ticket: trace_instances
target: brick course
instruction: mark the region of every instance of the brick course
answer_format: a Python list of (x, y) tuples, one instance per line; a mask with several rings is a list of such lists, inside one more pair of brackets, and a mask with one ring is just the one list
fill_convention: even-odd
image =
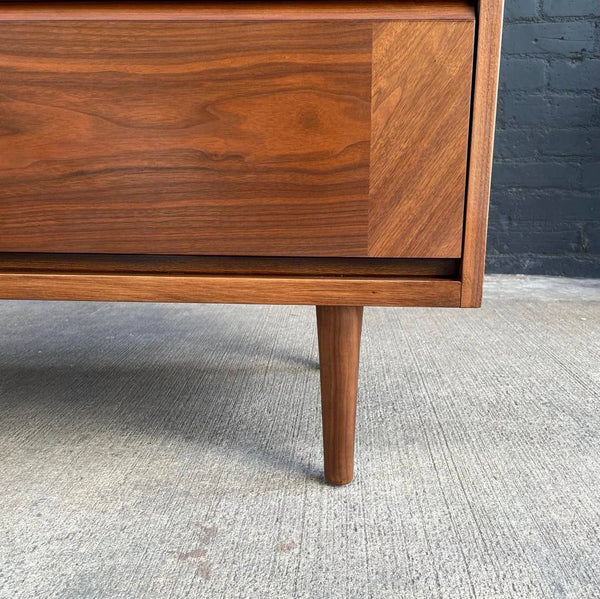
[(506, 0), (504, 33), (488, 245), (488, 272), (509, 272), (600, 277), (600, 2), (596, 0)]

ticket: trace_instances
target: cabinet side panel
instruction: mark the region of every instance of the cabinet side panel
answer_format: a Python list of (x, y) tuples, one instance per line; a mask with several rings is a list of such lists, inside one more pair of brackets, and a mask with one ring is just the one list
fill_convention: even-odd
[(369, 255), (393, 257), (436, 257), (455, 258), (461, 256), (473, 58), (474, 21), (432, 21), (428, 22), (394, 22), (373, 24), (373, 60), (369, 229)]
[(480, 307), (482, 299), (490, 192), (498, 82), (503, 16), (503, 0), (480, 0), (479, 7), (476, 66), (471, 139), (462, 272), (462, 307)]

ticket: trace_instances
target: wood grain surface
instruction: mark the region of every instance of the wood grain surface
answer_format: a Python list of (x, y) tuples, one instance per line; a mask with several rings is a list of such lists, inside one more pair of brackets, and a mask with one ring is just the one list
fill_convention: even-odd
[(77, 22), (4, 22), (0, 39), (0, 251), (285, 255), (366, 255), (370, 120), (371, 24), (358, 22), (221, 22)]
[(316, 306), (319, 351), (325, 479), (332, 485), (345, 485), (353, 480), (356, 407), (358, 386), (359, 360), (363, 312), (363, 306)]
[(0, 299), (78, 300), (83, 301), (126, 301), (231, 303), (270, 304), (404, 306), (455, 307), (460, 304), (460, 282), (447, 279), (428, 278), (269, 276), (196, 275), (44, 273), (0, 273)]
[(492, 169), (500, 55), (504, 0), (480, 0), (479, 6), (477, 56), (475, 75), (468, 186), (465, 227), (462, 272), (463, 284), (461, 306), (466, 307), (479, 307), (482, 301), (491, 177)]
[[(0, 252), (32, 253), (319, 257), (457, 258), (461, 257), (473, 45), (474, 13), (468, 3), (427, 2), (372, 3), (373, 12), (351, 3), (229, 4), (231, 20), (211, 21), (223, 7), (213, 3), (160, 5), (134, 4), (57, 5), (54, 18), (44, 3), (20, 3), (22, 20), (13, 19), (20, 9), (10, 4), (0, 9), (0, 78)], [(310, 6), (321, 17), (306, 21), (312, 13)]]
[(373, 47), (372, 136), (369, 223), (369, 255), (374, 256), (433, 257), (459, 257), (461, 253), (465, 193), (474, 27), (473, 22), (448, 23), (434, 22), (393, 22), (374, 25)]

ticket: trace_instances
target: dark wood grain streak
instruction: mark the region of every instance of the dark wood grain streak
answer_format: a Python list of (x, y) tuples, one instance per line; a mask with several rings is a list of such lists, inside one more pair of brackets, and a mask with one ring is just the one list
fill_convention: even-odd
[(0, 49), (0, 251), (254, 255), (367, 256), (371, 54), (371, 24), (362, 22), (76, 22), (16, 22), (3, 22)]
[(369, 256), (431, 257), (461, 257), (470, 102), (474, 23), (468, 22), (400, 22), (374, 24), (373, 51), (372, 130), (370, 200)]
[(311, 1), (302, 0), (290, 2), (274, 1), (250, 2), (96, 2), (0, 2), (0, 20), (7, 20), (185, 20), (390, 20), (458, 20), (471, 18), (471, 3), (464, 0), (408, 0), (384, 1), (374, 0), (367, 2), (357, 0), (335, 1)]

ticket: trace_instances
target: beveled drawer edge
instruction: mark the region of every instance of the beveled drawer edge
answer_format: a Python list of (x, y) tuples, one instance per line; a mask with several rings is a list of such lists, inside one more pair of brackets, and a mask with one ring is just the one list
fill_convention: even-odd
[(377, 1), (366, 3), (345, 0), (333, 2), (311, 2), (301, 1), (293, 3), (273, 2), (230, 2), (226, 3), (212, 2), (121, 2), (117, 3), (97, 2), (0, 2), (0, 20), (123, 20), (127, 21), (148, 20), (176, 21), (227, 20), (293, 21), (298, 20), (433, 20), (474, 21), (475, 15), (473, 3), (466, 0), (430, 0), (426, 2), (402, 1), (393, 2)]

